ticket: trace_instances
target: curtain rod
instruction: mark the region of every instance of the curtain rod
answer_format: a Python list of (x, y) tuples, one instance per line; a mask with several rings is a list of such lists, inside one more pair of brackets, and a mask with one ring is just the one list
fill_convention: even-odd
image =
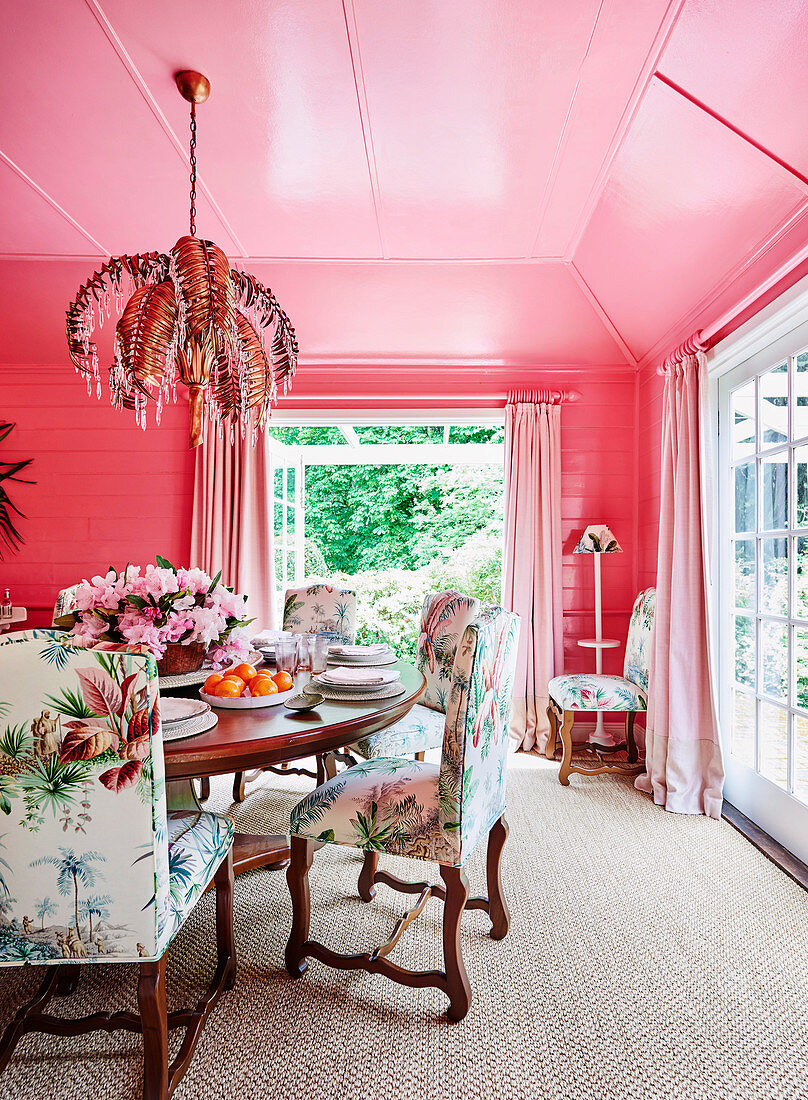
[(709, 342), (705, 337), (703, 332), (700, 330), (684, 341), (668, 355), (657, 369), (657, 375), (663, 375), (675, 365), (680, 362), (687, 356), (706, 351), (709, 346)]
[(558, 404), (568, 402), (578, 402), (581, 398), (580, 392), (575, 390), (524, 389), (508, 391), (507, 404), (520, 403), (539, 403)]

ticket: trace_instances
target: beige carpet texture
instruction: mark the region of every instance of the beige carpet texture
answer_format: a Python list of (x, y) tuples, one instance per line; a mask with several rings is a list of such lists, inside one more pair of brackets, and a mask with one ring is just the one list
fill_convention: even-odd
[[(723, 822), (666, 814), (619, 776), (572, 777), (569, 789), (558, 785), (556, 764), (519, 754), (510, 760), (508, 810), (511, 832), (504, 859), (504, 880), (512, 915), (511, 934), (499, 944), (489, 939), (485, 913), (465, 914), (462, 943), (475, 999), (467, 1019), (456, 1025), (445, 1018), (446, 999), (436, 990), (403, 989), (379, 976), (335, 971), (313, 961), (301, 981), (289, 980), (282, 963), (291, 910), (283, 872), (255, 871), (237, 879), (235, 906), (239, 973), (234, 990), (223, 996), (203, 1035), (190, 1070), (175, 1093), (177, 1100), (242, 1100), (248, 1098), (327, 1100), (535, 1100), (560, 1097), (581, 1100), (775, 1100), (808, 1096), (808, 895)], [(126, 1100), (139, 1096), (142, 1062), (138, 1036), (99, 1033), (75, 1039), (25, 1036), (0, 1083), (0, 1100)], [(326, 847), (317, 853), (312, 871), (313, 935), (337, 949), (367, 948), (383, 942), (411, 900), (381, 885), (374, 903), (362, 904), (355, 889), (361, 858), (354, 850)], [(190, 1003), (208, 980), (215, 957), (212, 896), (207, 895), (176, 939), (169, 954), (169, 1007)], [(65, 1015), (135, 1006), (136, 967), (87, 967), (76, 995), (54, 1004)], [(290, 808), (312, 781), (265, 774), (235, 815), (247, 831), (285, 831)], [(441, 903), (433, 899), (390, 957), (406, 966), (439, 965)], [(0, 973), (0, 1027), (42, 978), (39, 967)], [(426, 864), (382, 857), (382, 865), (413, 879), (422, 878)], [(484, 887), (484, 852), (479, 850), (467, 868), (475, 894)], [(215, 781), (210, 807), (228, 808), (228, 780)]]

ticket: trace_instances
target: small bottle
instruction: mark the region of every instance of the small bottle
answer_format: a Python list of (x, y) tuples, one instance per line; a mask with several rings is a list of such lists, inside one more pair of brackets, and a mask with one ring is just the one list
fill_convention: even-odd
[(13, 615), (13, 607), (10, 594), (10, 588), (5, 588), (2, 605), (0, 605), (0, 618), (7, 619), (11, 619)]

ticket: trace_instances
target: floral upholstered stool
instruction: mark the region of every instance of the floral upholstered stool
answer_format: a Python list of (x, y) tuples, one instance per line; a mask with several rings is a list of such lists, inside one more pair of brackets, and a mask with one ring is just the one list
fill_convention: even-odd
[[(629, 775), (645, 771), (645, 764), (639, 761), (633, 730), (637, 713), (647, 711), (648, 672), (655, 603), (655, 590), (651, 588), (640, 593), (634, 603), (628, 633), (623, 676), (582, 674), (556, 676), (548, 684), (549, 704), (547, 711), (551, 730), (545, 753), (550, 760), (554, 757), (557, 739), (560, 732), (563, 749), (559, 781), (568, 786), (570, 773), (593, 775), (614, 771)], [(589, 748), (596, 753), (598, 763), (594, 765), (573, 763), (572, 732), (576, 711), (625, 712), (625, 742), (608, 748), (590, 743)], [(626, 749), (627, 760), (607, 760), (603, 756)]]

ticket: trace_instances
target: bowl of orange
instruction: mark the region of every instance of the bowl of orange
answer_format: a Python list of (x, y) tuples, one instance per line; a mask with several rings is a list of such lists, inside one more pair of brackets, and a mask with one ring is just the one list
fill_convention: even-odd
[(271, 673), (265, 669), (258, 670), (246, 662), (227, 670), (210, 674), (200, 689), (200, 697), (213, 707), (228, 709), (252, 709), (278, 705), (295, 692), (293, 678), (286, 672)]

